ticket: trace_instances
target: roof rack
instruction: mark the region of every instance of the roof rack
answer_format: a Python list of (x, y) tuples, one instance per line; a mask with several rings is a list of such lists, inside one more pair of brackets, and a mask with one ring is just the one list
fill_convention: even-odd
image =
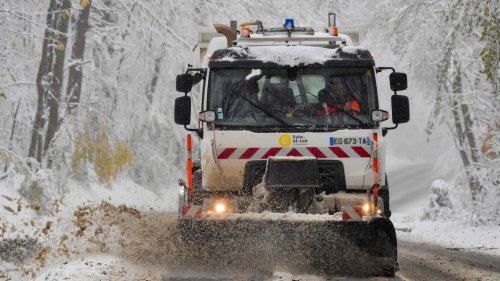
[(347, 44), (346, 39), (340, 36), (333, 36), (327, 33), (318, 32), (313, 35), (296, 35), (292, 33), (290, 37), (287, 35), (272, 35), (254, 34), (250, 37), (245, 37), (239, 36), (233, 41), (233, 45), (237, 46), (264, 45), (275, 45), (278, 43), (282, 43), (287, 44), (294, 43), (300, 45), (314, 45), (316, 46), (321, 45), (325, 47), (331, 47), (335, 48)]
[(236, 43), (253, 43), (274, 42), (330, 42), (331, 45), (334, 42), (340, 42), (341, 44), (345, 44), (345, 39), (337, 36), (333, 36), (326, 34), (322, 35), (316, 34), (315, 35), (311, 35), (293, 36), (289, 37), (286, 35), (276, 35), (270, 36), (254, 35), (248, 38), (242, 37), (237, 37)]
[[(256, 34), (261, 34), (265, 36), (280, 35), (288, 35), (289, 33), (289, 32), (286, 28), (282, 27), (273, 27), (275, 28), (263, 29), (265, 28), (259, 29), (257, 29)], [(310, 35), (314, 35), (314, 29), (313, 29), (309, 27), (294, 27), (293, 30), (290, 30), (290, 35), (291, 34)]]
[[(333, 34), (328, 32), (315, 32), (314, 28), (306, 27), (296, 27), (293, 19), (286, 19), (285, 24), (281, 27), (264, 28), (263, 23), (259, 20), (247, 22), (241, 24), (241, 33), (236, 29), (237, 23), (235, 20), (231, 21), (231, 28), (235, 36), (231, 43), (234, 45), (250, 45), (255, 44), (270, 43), (274, 44), (278, 42), (283, 42), (287, 44), (291, 42), (297, 42), (301, 45), (306, 42), (310, 42), (317, 46), (320, 41), (325, 43), (321, 45), (326, 45), (336, 47), (346, 44), (346, 39), (337, 34)], [(257, 29), (251, 29), (250, 26), (257, 26)]]

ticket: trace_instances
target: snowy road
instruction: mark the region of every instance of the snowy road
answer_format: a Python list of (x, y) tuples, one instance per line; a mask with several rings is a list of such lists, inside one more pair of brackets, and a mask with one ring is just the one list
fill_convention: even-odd
[(402, 280), (496, 280), (500, 280), (500, 257), (481, 254), (470, 252), (466, 252), (459, 249), (448, 248), (444, 248), (412, 242), (399, 241), (399, 261), (401, 270), (396, 275)]
[[(304, 264), (296, 264), (286, 259), (287, 255), (279, 254), (285, 249), (273, 248), (276, 254), (265, 252), (245, 252), (239, 243), (232, 248), (208, 247), (188, 247), (178, 239), (176, 227), (177, 216), (154, 212), (138, 214), (132, 209), (117, 208), (104, 204), (99, 207), (82, 210), (87, 214), (79, 220), (87, 235), (74, 239), (75, 245), (65, 245), (74, 249), (82, 249), (91, 245), (80, 243), (87, 239), (96, 242), (96, 237), (100, 239), (97, 248), (91, 248), (83, 255), (78, 254), (72, 258), (65, 256), (51, 260), (48, 268), (43, 269), (37, 277), (36, 281), (83, 280), (87, 281), (98, 280), (146, 280), (163, 281), (186, 280), (270, 280), (275, 281), (298, 280), (309, 281), (334, 280), (500, 280), (500, 257), (475, 253), (461, 249), (449, 249), (422, 243), (409, 242), (399, 239), (398, 253), (400, 266), (395, 278), (382, 278), (370, 277), (354, 278), (350, 275), (331, 275), (343, 270), (342, 261), (337, 264), (332, 264), (333, 272), (328, 275), (318, 275), (319, 268), (313, 269), (306, 260)], [(97, 224), (99, 230), (114, 234), (105, 239), (94, 228)], [(349, 265), (355, 264), (360, 260), (356, 257)], [(230, 256), (223, 251), (233, 252), (237, 252)], [(120, 245), (113, 245), (117, 239)], [(299, 258), (303, 255), (295, 253)], [(108, 228), (107, 223), (113, 227)]]
[(500, 257), (492, 256), (470, 252), (466, 252), (459, 249), (448, 249), (425, 244), (403, 241), (399, 241), (399, 255), (400, 269), (397, 273), (395, 278), (383, 278), (379, 277), (367, 278), (354, 278), (339, 276), (322, 276), (293, 274), (284, 272), (277, 271), (270, 276), (261, 275), (258, 273), (253, 274), (249, 273), (247, 277), (243, 277), (239, 271), (236, 276), (230, 273), (212, 272), (205, 272), (191, 273), (184, 277), (182, 273), (168, 273), (163, 276), (163, 281), (187, 280), (209, 281), (207, 280), (243, 280), (266, 280), (281, 281), (302, 280), (306, 281), (323, 280), (401, 280), (405, 281), (420, 280), (500, 280)]
[[(84, 281), (103, 280), (138, 280), (163, 281), (186, 280), (270, 280), (274, 281), (297, 280), (309, 281), (332, 280), (500, 280), (500, 257), (469, 252), (477, 247), (464, 244), (459, 244), (469, 249), (451, 249), (419, 243), (403, 241), (406, 233), (398, 231), (399, 242), (398, 252), (400, 267), (395, 278), (386, 278), (364, 277), (361, 272), (366, 266), (362, 259), (362, 255), (340, 245), (338, 253), (346, 254), (347, 259), (339, 258), (327, 268), (323, 265), (311, 264), (308, 257), (309, 247), (300, 251), (300, 244), (292, 244), (286, 248), (273, 243), (273, 239), (264, 240), (260, 243), (245, 244), (241, 241), (223, 246), (211, 243), (203, 245), (183, 243), (178, 237), (177, 218), (175, 214), (152, 211), (141, 213), (125, 206), (115, 206), (108, 203), (102, 203), (97, 206), (87, 206), (75, 212), (76, 221), (55, 223), (48, 235), (53, 234), (51, 247), (46, 247), (45, 255), (38, 253), (35, 258), (37, 264), (48, 264), (34, 272), (38, 281), (80, 280)], [(6, 268), (5, 273), (0, 272), (0, 280), (33, 280), (17, 274), (19, 268)], [(479, 231), (466, 237), (470, 240), (479, 234), (484, 241), (489, 234), (485, 231)], [(67, 233), (70, 223), (77, 224), (79, 231)], [(499, 246), (487, 244), (488, 249), (497, 249)], [(31, 265), (27, 264), (20, 269), (29, 270)], [(328, 275), (321, 275), (320, 272), (329, 271)], [(449, 227), (456, 229), (457, 225)]]

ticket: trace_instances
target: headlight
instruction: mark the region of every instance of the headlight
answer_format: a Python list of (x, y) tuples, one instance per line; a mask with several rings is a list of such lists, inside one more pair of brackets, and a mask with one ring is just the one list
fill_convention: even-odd
[(359, 205), (362, 209), (363, 216), (370, 216), (374, 213), (372, 213), (373, 211), (376, 215), (380, 215), (381, 213), (379, 206), (375, 206), (371, 204), (369, 203), (371, 202), (364, 202), (360, 205)]
[(225, 198), (219, 198), (215, 199), (215, 198), (210, 201), (208, 212), (209, 213), (210, 213), (218, 215), (228, 214), (233, 213), (235, 209), (235, 205), (233, 201)]
[(370, 204), (368, 203), (364, 203), (363, 208), (363, 210), (364, 214), (368, 214), (370, 210)]
[(220, 214), (226, 211), (226, 206), (222, 203), (220, 202), (215, 204), (215, 208), (214, 208), (216, 213)]

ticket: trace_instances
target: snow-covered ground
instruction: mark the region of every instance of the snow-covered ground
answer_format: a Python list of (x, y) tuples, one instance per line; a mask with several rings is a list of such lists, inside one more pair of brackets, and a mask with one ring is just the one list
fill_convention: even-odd
[[(457, 173), (457, 168), (452, 161), (444, 164), (436, 159), (443, 155), (437, 155), (434, 163), (432, 158), (427, 161), (418, 161), (412, 162), (405, 159), (388, 159), (388, 173), (391, 191), (391, 208), (393, 212), (392, 220), (397, 230), (398, 239), (434, 244), (449, 248), (453, 248), (500, 256), (500, 225), (492, 223), (480, 224), (460, 209), (451, 210), (452, 214), (447, 218), (443, 216), (434, 220), (428, 219), (423, 219), (425, 210), (429, 208), (430, 190), (433, 184), (453, 183), (454, 173)], [(459, 201), (459, 189), (450, 187), (450, 199), (454, 202)], [(441, 146), (434, 143), (419, 146), (421, 150), (426, 150), (427, 146)], [(443, 177), (447, 181), (434, 181), (437, 176)]]
[(396, 214), (392, 219), (397, 230), (398, 239), (403, 240), (433, 244), (452, 249), (478, 252), (493, 255), (500, 256), (500, 225), (474, 225), (470, 220), (458, 221), (451, 220), (447, 221), (440, 220), (436, 221), (422, 220), (417, 217), (401, 215)]
[[(127, 219), (134, 218), (141, 219), (141, 212), (162, 212), (172, 213), (177, 206), (177, 184), (167, 185), (164, 189), (153, 192), (125, 179), (119, 179), (111, 186), (93, 185), (88, 186), (75, 182), (71, 182), (67, 191), (59, 196), (55, 195), (49, 206), (44, 210), (36, 204), (29, 204), (17, 191), (22, 183), (22, 176), (10, 180), (0, 182), (0, 253), (0, 280), (30, 280), (36, 277), (40, 280), (97, 280), (103, 278), (107, 280), (121, 280), (125, 277), (131, 280), (151, 280), (149, 271), (142, 272), (117, 255), (118, 249), (127, 245), (127, 241), (119, 241), (118, 237), (125, 238), (122, 233), (127, 226)], [(117, 245), (106, 245), (110, 240)]]
[(156, 271), (144, 269), (144, 268), (133, 264), (119, 257), (107, 255), (89, 255), (91, 256), (82, 257), (63, 264), (52, 266), (42, 272), (35, 280), (40, 281), (73, 280), (107, 280), (111, 281), (126, 280), (162, 280), (162, 274)]
[[(18, 178), (7, 182), (0, 182), (0, 224), (2, 228), (2, 243), (9, 241), (21, 241), (18, 246), (25, 251), (19, 250), (8, 258), (4, 252), (0, 266), (0, 280), (64, 280), (68, 279), (89, 280), (161, 280), (170, 273), (161, 264), (171, 264), (171, 276), (176, 277), (176, 256), (183, 255), (175, 235), (175, 216), (177, 192), (174, 184), (155, 194), (129, 181), (123, 179), (108, 187), (93, 185), (85, 187), (73, 182), (71, 187), (62, 199), (55, 201), (52, 207), (46, 214), (42, 214), (22, 199), (16, 190), (23, 179)], [(411, 213), (400, 211), (394, 213), (393, 220), (397, 229), (398, 239), (435, 244), (459, 250), (468, 250), (500, 256), (500, 225), (475, 225), (465, 218), (461, 220), (421, 220), (422, 214), (427, 200), (422, 200), (420, 210), (408, 209)], [(406, 200), (399, 199), (398, 204), (410, 203), (413, 199), (409, 196)], [(34, 238), (37, 244), (29, 244), (25, 238)], [(428, 194), (429, 187), (422, 186), (421, 193)], [(286, 275), (279, 274), (279, 281)]]

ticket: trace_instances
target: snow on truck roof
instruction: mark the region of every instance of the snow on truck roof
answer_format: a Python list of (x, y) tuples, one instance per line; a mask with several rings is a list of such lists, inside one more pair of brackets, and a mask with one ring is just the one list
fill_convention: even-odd
[(291, 67), (314, 66), (374, 66), (373, 58), (369, 51), (363, 48), (351, 46), (330, 47), (318, 46), (302, 46), (298, 45), (284, 46), (237, 46), (215, 51), (210, 59), (209, 67), (253, 67), (257, 66), (264, 67)]

